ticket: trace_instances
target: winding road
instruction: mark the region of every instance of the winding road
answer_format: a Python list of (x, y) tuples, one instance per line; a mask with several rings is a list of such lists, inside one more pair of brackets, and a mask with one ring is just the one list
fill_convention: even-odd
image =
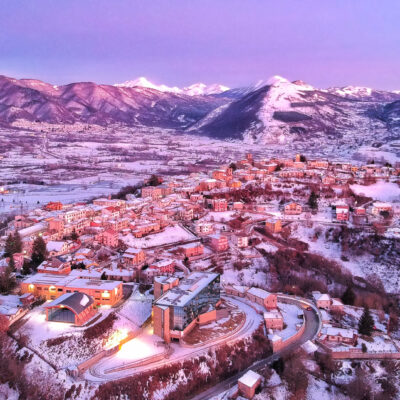
[[(230, 297), (227, 300), (234, 303), (250, 317), (238, 331), (227, 337), (218, 339), (212, 342), (198, 348), (182, 348), (175, 354), (171, 354), (169, 358), (158, 360), (142, 366), (137, 366), (134, 362), (120, 365), (122, 368), (110, 368), (109, 362), (113, 357), (104, 359), (90, 368), (84, 376), (87, 380), (96, 383), (101, 383), (119, 379), (180, 361), (201, 354), (222, 343), (232, 343), (241, 339), (247, 336), (257, 328), (262, 319), (248, 304), (241, 302), (242, 299)], [(278, 295), (278, 301), (290, 300), (289, 302), (296, 305), (304, 311), (304, 320), (305, 328), (303, 334), (297, 339), (280, 350), (266, 358), (256, 362), (246, 369), (223, 381), (195, 396), (190, 400), (208, 400), (218, 395), (231, 388), (246, 371), (251, 370), (257, 371), (260, 370), (282, 356), (291, 352), (297, 349), (304, 343), (315, 338), (321, 326), (321, 322), (318, 310), (310, 303), (304, 299), (283, 295)], [(304, 305), (310, 306), (308, 310), (304, 309)], [(114, 369), (117, 371), (111, 372)]]
[[(230, 334), (205, 343), (200, 346), (183, 346), (172, 343), (170, 347), (174, 350), (167, 359), (158, 360), (156, 355), (154, 362), (142, 366), (137, 365), (137, 361), (122, 363), (118, 366), (112, 365), (114, 367), (119, 367), (121, 368), (110, 368), (116, 355), (105, 358), (91, 367), (85, 372), (84, 376), (86, 380), (99, 383), (120, 379), (124, 377), (131, 376), (141, 372), (152, 370), (166, 365), (171, 364), (206, 353), (210, 349), (217, 347), (223, 343), (233, 343), (251, 335), (259, 326), (262, 321), (262, 317), (247, 304), (236, 298), (226, 297), (227, 301), (237, 306), (241, 311), (245, 313), (247, 317), (245, 322), (238, 330), (234, 331)], [(112, 372), (113, 369), (117, 371)]]
[[(217, 384), (211, 388), (191, 398), (191, 400), (209, 400), (213, 397), (218, 395), (229, 389), (237, 383), (238, 379), (242, 376), (249, 370), (258, 371), (284, 355), (289, 353), (295, 350), (308, 340), (312, 340), (318, 333), (320, 326), (320, 320), (317, 311), (313, 308), (310, 310), (304, 310), (305, 324), (305, 329), (303, 335), (295, 341), (279, 351), (264, 359), (256, 362), (245, 370), (240, 372), (229, 378)], [(299, 301), (299, 307), (303, 303)]]

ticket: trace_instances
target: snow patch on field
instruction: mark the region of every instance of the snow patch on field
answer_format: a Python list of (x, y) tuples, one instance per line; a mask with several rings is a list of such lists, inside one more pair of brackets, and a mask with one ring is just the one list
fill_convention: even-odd
[(123, 236), (122, 239), (129, 247), (142, 248), (146, 248), (150, 247), (163, 245), (171, 243), (196, 239), (196, 236), (195, 236), (183, 228), (178, 225), (174, 226), (168, 227), (162, 232), (153, 234), (142, 238), (136, 238), (131, 235)]
[(356, 185), (350, 185), (351, 190), (353, 190), (357, 194), (363, 194), (376, 200), (383, 201), (400, 201), (400, 188), (396, 183), (380, 181), (368, 186), (360, 185), (354, 184)]

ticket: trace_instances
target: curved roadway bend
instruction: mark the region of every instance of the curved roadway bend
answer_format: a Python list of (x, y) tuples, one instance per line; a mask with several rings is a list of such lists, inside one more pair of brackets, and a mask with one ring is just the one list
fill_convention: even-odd
[(317, 313), (314, 309), (309, 310), (304, 310), (305, 322), (305, 329), (303, 335), (298, 339), (279, 351), (264, 359), (256, 362), (245, 370), (240, 372), (229, 378), (217, 384), (213, 387), (193, 397), (191, 400), (208, 400), (215, 396), (216, 396), (227, 390), (237, 383), (238, 379), (249, 370), (253, 370), (256, 371), (261, 369), (277, 359), (283, 355), (287, 354), (301, 346), (305, 342), (314, 338), (318, 332), (319, 328), (319, 317)]
[[(195, 348), (189, 347), (183, 349), (177, 354), (174, 353), (169, 359), (167, 363), (172, 363), (184, 360), (203, 353), (217, 346), (222, 343), (229, 343), (233, 341), (237, 341), (246, 337), (252, 332), (256, 330), (259, 325), (262, 321), (262, 318), (247, 304), (242, 302), (238, 299), (228, 298), (228, 301), (235, 303), (247, 315), (252, 315), (252, 317), (248, 319), (240, 329), (228, 337), (224, 337)], [(109, 357), (92, 366), (85, 374), (85, 378), (93, 382), (102, 382), (120, 379), (134, 374), (158, 368), (158, 367), (167, 365), (165, 359), (143, 366), (136, 366), (133, 362), (131, 369), (128, 364), (123, 365), (126, 369), (113, 373), (104, 374), (105, 365), (108, 363)]]

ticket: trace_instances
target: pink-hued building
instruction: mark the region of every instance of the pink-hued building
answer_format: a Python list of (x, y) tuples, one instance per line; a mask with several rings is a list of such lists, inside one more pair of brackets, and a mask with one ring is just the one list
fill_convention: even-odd
[(212, 202), (213, 210), (217, 212), (223, 212), (227, 211), (227, 201), (224, 199), (214, 199)]
[(186, 257), (188, 258), (200, 256), (204, 254), (204, 246), (200, 243), (191, 243), (180, 247), (183, 251), (184, 257)]
[(57, 211), (62, 210), (63, 206), (64, 205), (60, 202), (50, 202), (46, 204), (44, 208), (48, 211)]
[(249, 238), (246, 234), (242, 233), (240, 233), (233, 236), (234, 243), (235, 243), (237, 247), (241, 248), (245, 248), (248, 247)]
[(335, 311), (343, 312), (342, 311), (344, 310), (344, 306), (341, 300), (337, 298), (332, 298), (331, 301), (330, 310)]
[(380, 202), (376, 202), (372, 204), (374, 205), (373, 206), (371, 211), (373, 215), (378, 215), (382, 212), (391, 212), (392, 210), (392, 205), (389, 203)]
[(277, 309), (277, 295), (275, 294), (270, 293), (262, 289), (253, 287), (246, 292), (246, 297), (251, 301), (263, 306), (268, 310), (272, 310)]
[(156, 300), (163, 294), (174, 287), (178, 286), (179, 284), (179, 278), (175, 277), (161, 276), (156, 276), (154, 279), (154, 300)]
[(287, 204), (284, 208), (284, 213), (287, 215), (298, 215), (302, 213), (302, 207), (300, 204), (294, 202)]
[(156, 275), (158, 275), (173, 274), (175, 270), (175, 261), (172, 259), (164, 259), (151, 263), (148, 269), (152, 269), (156, 271)]
[(128, 248), (124, 253), (122, 256), (122, 258), (125, 264), (129, 266), (136, 266), (141, 264), (145, 262), (146, 257), (145, 252), (141, 249), (132, 248)]
[(244, 398), (248, 399), (252, 399), (254, 396), (257, 388), (261, 383), (262, 378), (261, 375), (260, 375), (255, 372), (251, 370), (248, 370), (238, 381), (238, 388), (240, 393)]
[(209, 222), (198, 222), (195, 227), (196, 233), (202, 235), (207, 235), (213, 232), (214, 230), (213, 223)]
[(330, 294), (323, 294), (318, 291), (313, 291), (312, 294), (313, 299), (315, 303), (318, 308), (327, 309), (329, 309), (331, 305), (331, 299), (329, 295)]
[(264, 320), (266, 325), (266, 329), (269, 329), (282, 330), (284, 325), (284, 322), (282, 314), (277, 310), (272, 310), (269, 312), (265, 312), (264, 315)]
[(43, 273), (59, 275), (68, 275), (71, 271), (71, 264), (60, 257), (55, 257), (50, 260), (42, 262), (38, 267), (37, 270), (38, 273)]
[(101, 241), (105, 246), (112, 247), (118, 247), (118, 232), (117, 232), (113, 229), (106, 229), (101, 235)]
[(220, 252), (228, 250), (229, 246), (229, 242), (227, 237), (223, 235), (220, 234), (210, 235), (211, 241), (211, 246), (215, 251)]
[(324, 341), (348, 344), (354, 346), (357, 340), (358, 336), (352, 329), (348, 329), (332, 327), (325, 327), (321, 329), (320, 337), (320, 341)]
[(242, 202), (234, 202), (233, 205), (233, 209), (236, 210), (243, 210), (244, 207), (244, 203)]
[(265, 223), (265, 227), (266, 231), (276, 233), (281, 232), (282, 228), (281, 220), (270, 218), (272, 219), (267, 219)]
[(49, 255), (51, 256), (55, 256), (62, 255), (68, 252), (69, 247), (67, 241), (49, 241), (46, 245), (47, 250)]
[(363, 216), (366, 215), (366, 211), (365, 208), (361, 207), (357, 207), (354, 209), (354, 213), (359, 216)]
[(347, 205), (336, 205), (336, 219), (339, 221), (348, 221), (349, 219), (349, 206)]

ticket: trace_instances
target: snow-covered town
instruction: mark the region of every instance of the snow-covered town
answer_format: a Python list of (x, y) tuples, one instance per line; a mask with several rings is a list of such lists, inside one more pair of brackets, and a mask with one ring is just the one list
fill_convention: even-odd
[[(283, 355), (291, 353), (290, 368), (298, 368), (298, 360), (307, 358), (307, 372), (318, 380), (315, 369), (320, 367), (320, 374), (345, 360), (400, 360), (400, 341), (396, 292), (400, 279), (399, 271), (391, 269), (398, 256), (400, 231), (399, 165), (359, 164), (307, 158), (300, 154), (287, 158), (256, 159), (249, 152), (246, 157), (209, 171), (191, 173), (184, 176), (150, 176), (142, 184), (124, 187), (117, 193), (88, 202), (65, 203), (54, 201), (12, 218), (4, 230), (2, 238), (0, 317), (2, 328), (12, 340), (9, 350), (33, 365), (30, 372), (47, 378), (49, 385), (58, 386), (75, 398), (111, 396), (121, 389), (115, 382), (125, 379), (128, 386), (136, 384), (132, 379), (164, 370), (165, 379), (152, 386), (144, 385), (140, 389), (150, 399), (176, 398), (177, 389), (198, 399), (240, 395), (246, 398), (257, 398), (255, 392), (284, 397), (286, 389), (278, 373)], [(177, 377), (175, 371), (181, 367), (193, 369), (199, 386), (223, 362), (222, 354), (231, 353), (230, 375), (242, 375), (226, 387), (200, 390), (189, 383), (183, 370)], [(344, 376), (332, 370), (330, 386), (324, 381), (325, 390), (341, 393)], [(257, 372), (248, 367), (260, 359)], [(247, 360), (241, 360), (240, 348), (247, 352)], [(5, 185), (0, 196), (6, 197), (10, 191)]]
[(112, 1), (1, 0), (0, 13), (0, 400), (400, 400), (400, 2), (395, 0), (333, 1), (186, 0)]

